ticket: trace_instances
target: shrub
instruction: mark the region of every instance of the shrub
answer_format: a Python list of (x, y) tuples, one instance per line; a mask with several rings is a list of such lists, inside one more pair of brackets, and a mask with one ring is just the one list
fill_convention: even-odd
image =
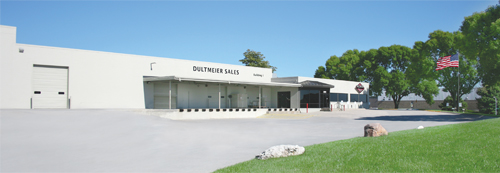
[[(453, 100), (451, 96), (447, 96), (449, 97), (446, 97), (444, 101), (439, 105), (439, 109), (440, 107), (442, 111), (443, 110), (451, 111), (454, 110), (451, 108), (456, 108), (456, 102), (454, 101)], [(462, 108), (466, 109), (468, 108), (468, 104), (461, 98), (460, 97), (460, 101), (462, 104)], [(449, 106), (445, 106), (447, 105), (447, 102)]]
[(479, 88), (476, 93), (482, 97), (477, 99), (478, 108), (481, 113), (492, 114), (494, 114), (495, 110), (495, 98), (492, 96), (496, 96), (497, 99), (500, 99), (500, 86), (492, 86), (494, 87), (484, 86), (486, 87)]

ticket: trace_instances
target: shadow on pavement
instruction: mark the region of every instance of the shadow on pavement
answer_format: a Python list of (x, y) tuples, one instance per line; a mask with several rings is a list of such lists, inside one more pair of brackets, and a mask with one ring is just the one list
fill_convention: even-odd
[(483, 120), (487, 119), (498, 118), (498, 117), (483, 116), (479, 115), (467, 114), (460, 114), (458, 115), (417, 115), (395, 116), (387, 116), (367, 117), (363, 117), (355, 119), (356, 120), (373, 120), (394, 121), (430, 121), (447, 122), (451, 122), (472, 121)]

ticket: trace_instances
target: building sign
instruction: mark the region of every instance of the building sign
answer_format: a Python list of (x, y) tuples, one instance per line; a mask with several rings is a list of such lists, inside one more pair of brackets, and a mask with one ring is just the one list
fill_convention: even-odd
[(239, 75), (239, 70), (231, 69), (216, 68), (212, 67), (211, 67), (193, 66), (193, 71), (209, 73), (229, 74), (234, 75)]
[(253, 76), (261, 77), (265, 76), (262, 74), (258, 74), (254, 73)]
[(355, 90), (359, 93), (363, 92), (364, 90), (364, 88), (362, 84), (360, 82), (355, 88)]

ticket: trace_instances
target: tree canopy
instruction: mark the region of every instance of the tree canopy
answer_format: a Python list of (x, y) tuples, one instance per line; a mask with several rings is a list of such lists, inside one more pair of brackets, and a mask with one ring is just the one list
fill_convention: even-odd
[(360, 81), (364, 80), (362, 72), (363, 69), (357, 66), (360, 61), (360, 56), (359, 58), (360, 52), (355, 49), (353, 50), (349, 50), (344, 53), (341, 57), (332, 56), (326, 61), (325, 66), (320, 66), (316, 71), (314, 77), (318, 78), (335, 79), (343, 80)]
[[(437, 86), (443, 87), (443, 91), (450, 93), (453, 105), (457, 106), (457, 98), (461, 98), (462, 96), (471, 92), (476, 85), (480, 82), (480, 78), (478, 78), (477, 65), (477, 61), (473, 59), (466, 59), (464, 55), (460, 53), (459, 59), (459, 68), (447, 68), (433, 72), (434, 79), (439, 82)], [(423, 45), (420, 52), (422, 56), (436, 64), (438, 58), (454, 54), (459, 53), (458, 47), (459, 39), (462, 35), (460, 32), (448, 32), (437, 30), (429, 34), (429, 38)], [(435, 67), (435, 65), (430, 67)]]
[(483, 83), (487, 85), (500, 85), (500, 81), (498, 77), (500, 74), (500, 4), (488, 7), (484, 12), (479, 12), (465, 18), (459, 30), (463, 33), (459, 39), (460, 42), (459, 47), (461, 52), (471, 61), (478, 59), (479, 63), (478, 70)]
[(380, 61), (374, 66), (378, 66), (374, 74), (374, 80), (370, 83), (374, 83), (373, 88), (375, 93), (380, 93), (384, 89), (386, 95), (392, 98), (395, 108), (399, 108), (399, 104), (402, 98), (409, 95), (412, 92), (423, 97), (427, 103), (431, 104), (434, 103), (433, 97), (439, 91), (434, 80), (429, 77), (429, 69), (425, 70), (419, 65), (429, 63), (419, 57), (418, 52), (411, 48), (404, 46), (394, 45), (389, 47), (383, 47), (379, 48), (379, 52), (377, 58)]
[(380, 95), (385, 91), (386, 96), (391, 97), (397, 109), (399, 107), (399, 103), (403, 97), (413, 92), (423, 96), (429, 104), (433, 104), (433, 95), (437, 94), (438, 90), (435, 82), (428, 73), (433, 69), (429, 68), (425, 71), (418, 65), (411, 64), (424, 64), (432, 66), (432, 62), (421, 62), (416, 55), (415, 51), (411, 48), (399, 45), (393, 45), (388, 47), (381, 47), (378, 49), (372, 49), (368, 51), (348, 50), (340, 57), (332, 56), (328, 59), (324, 66), (319, 66), (315, 73), (315, 77), (320, 78), (335, 79), (357, 81), (364, 81), (370, 83), (370, 94), (375, 95)]
[(240, 60), (238, 60), (247, 66), (260, 67), (267, 68), (271, 68), (273, 73), (274, 72), (277, 70), (277, 67), (271, 66), (268, 61), (264, 60), (265, 59), (264, 55), (260, 52), (257, 52), (253, 50), (247, 49), (247, 51), (243, 53), (243, 54), (245, 58)]
[[(476, 85), (482, 81), (484, 86), (500, 86), (500, 43), (500, 4), (488, 7), (484, 12), (479, 12), (465, 18), (458, 32), (447, 32), (439, 30), (430, 33), (428, 41), (416, 41), (412, 48), (396, 45), (363, 51), (355, 49), (346, 51), (341, 57), (332, 56), (326, 61), (325, 66), (319, 66), (315, 73), (314, 77), (321, 78), (370, 82), (370, 95), (380, 95), (384, 93), (393, 99), (396, 109), (401, 98), (412, 92), (424, 98), (429, 105), (434, 103), (433, 96), (437, 94), (440, 86), (446, 92), (450, 93), (453, 103), (457, 103), (456, 99), (471, 92)], [(459, 53), (459, 68), (446, 68), (442, 70), (435, 71), (438, 58), (451, 55)]]

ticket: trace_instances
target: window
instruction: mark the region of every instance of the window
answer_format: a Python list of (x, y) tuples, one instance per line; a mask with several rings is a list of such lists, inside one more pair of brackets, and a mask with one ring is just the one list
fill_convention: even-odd
[(351, 102), (360, 102), (367, 103), (368, 101), (368, 95), (366, 94), (353, 94), (349, 95), (351, 96)]
[(347, 94), (337, 93), (330, 93), (330, 100), (333, 102), (341, 102), (339, 101), (347, 102), (348, 100)]
[(305, 107), (313, 108), (328, 107), (329, 105), (329, 89), (325, 89), (307, 88), (301, 88), (300, 91), (300, 103), (301, 108), (307, 108)]
[(309, 90), (300, 90), (300, 101), (301, 105), (309, 102), (309, 96), (308, 98), (309, 92)]

